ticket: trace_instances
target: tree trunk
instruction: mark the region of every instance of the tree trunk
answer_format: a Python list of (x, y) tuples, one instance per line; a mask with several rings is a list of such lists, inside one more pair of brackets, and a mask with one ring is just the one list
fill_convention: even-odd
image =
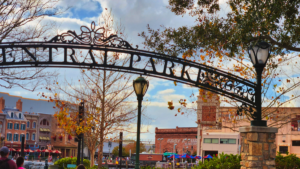
[(90, 167), (93, 167), (95, 163), (94, 158), (95, 152), (95, 148), (91, 150), (90, 149), (91, 162), (90, 160), (91, 164), (90, 162)]
[(101, 117), (100, 122), (101, 120), (100, 124), (101, 128), (100, 129), (100, 139), (98, 155), (98, 169), (101, 169), (102, 167), (103, 148), (103, 146), (105, 138), (104, 134), (105, 128), (104, 124), (105, 118), (105, 100), (106, 92), (105, 94), (106, 88), (106, 72), (104, 69), (103, 74), (103, 78), (102, 83), (103, 87), (102, 91), (101, 108)]
[(102, 168), (102, 164), (103, 150), (103, 140), (100, 139), (100, 143), (98, 147), (99, 151), (98, 149), (98, 169), (101, 169)]

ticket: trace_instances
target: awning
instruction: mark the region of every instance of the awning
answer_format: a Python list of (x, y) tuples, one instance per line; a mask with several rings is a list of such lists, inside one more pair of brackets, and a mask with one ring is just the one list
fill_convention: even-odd
[(50, 132), (50, 129), (42, 128), (40, 128), (40, 131), (45, 132)]
[(178, 154), (171, 152), (166, 152), (162, 154), (164, 155), (162, 156), (166, 156), (173, 155), (173, 154), (178, 155)]
[(43, 137), (39, 137), (40, 140), (43, 140)]

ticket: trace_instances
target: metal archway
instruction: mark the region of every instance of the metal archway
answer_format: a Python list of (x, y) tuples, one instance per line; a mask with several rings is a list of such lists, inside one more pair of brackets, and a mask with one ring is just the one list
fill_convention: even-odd
[[(98, 69), (125, 72), (139, 74), (175, 81), (196, 87), (202, 88), (238, 101), (242, 103), (242, 107), (247, 108), (255, 108), (255, 86), (257, 85), (250, 81), (224, 71), (212, 67), (187, 60), (166, 55), (134, 48), (126, 41), (116, 35), (111, 35), (107, 38), (104, 37), (105, 29), (102, 27), (96, 29), (94, 21), (92, 22), (91, 29), (85, 26), (81, 26), (81, 34), (77, 35), (75, 31), (68, 31), (60, 35), (55, 36), (51, 40), (27, 42), (9, 42), (0, 44), (0, 69), (15, 68), (49, 67), (70, 68), (93, 69)], [(128, 65), (119, 65), (108, 62), (111, 52), (129, 56)], [(74, 57), (76, 50), (85, 50), (87, 54), (83, 61), (81, 61)], [(94, 55), (95, 52), (103, 52), (103, 60), (98, 62)], [(188, 70), (193, 69), (197, 75), (190, 75)], [(179, 75), (174, 72), (175, 68), (181, 70)], [(58, 55), (61, 60), (56, 60), (53, 54)], [(142, 66), (134, 66), (139, 64), (145, 64)], [(163, 68), (160, 72), (158, 67)], [(156, 64), (157, 62), (161, 65)]]

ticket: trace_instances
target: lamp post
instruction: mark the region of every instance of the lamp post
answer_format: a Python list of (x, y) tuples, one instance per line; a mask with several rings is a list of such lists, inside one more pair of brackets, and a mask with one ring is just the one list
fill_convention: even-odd
[(159, 153), (161, 153), (161, 142), (163, 139), (164, 138), (159, 138), (156, 140), (160, 141), (160, 149)]
[(137, 96), (138, 104), (138, 111), (137, 128), (137, 133), (136, 150), (136, 158), (135, 169), (139, 169), (139, 160), (140, 142), (140, 132), (141, 110), (143, 97), (147, 91), (149, 84), (149, 82), (141, 76), (134, 80), (133, 83), (134, 90)]
[(109, 153), (109, 160), (110, 158), (110, 149), (112, 146), (112, 142), (110, 141), (108, 141)]
[(173, 169), (175, 169), (175, 148), (177, 144), (174, 144), (174, 149), (173, 147), (174, 152), (173, 157)]
[(266, 42), (262, 41), (257, 44), (258, 45), (252, 46), (251, 45), (248, 49), (248, 52), (252, 63), (256, 71), (257, 85), (256, 83), (255, 94), (255, 100), (256, 112), (253, 113), (253, 121), (251, 121), (251, 126), (267, 126), (267, 122), (263, 120), (262, 121), (261, 112), (262, 109), (261, 104), (262, 106), (261, 99), (261, 79), (263, 70), (269, 58), (270, 54), (270, 45)]

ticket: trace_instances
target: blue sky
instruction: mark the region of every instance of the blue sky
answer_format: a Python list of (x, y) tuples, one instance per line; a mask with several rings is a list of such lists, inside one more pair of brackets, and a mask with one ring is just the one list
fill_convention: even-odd
[[(162, 25), (169, 27), (189, 26), (194, 25), (194, 19), (186, 15), (184, 17), (175, 15), (167, 8), (168, 0), (71, 0), (62, 0), (59, 5), (65, 7), (70, 7), (63, 15), (52, 17), (46, 17), (44, 21), (45, 22), (51, 21), (57, 23), (56, 32), (62, 33), (68, 30), (74, 30), (78, 32), (81, 25), (89, 26), (92, 21), (97, 22), (101, 13), (107, 9), (111, 9), (115, 20), (120, 21), (125, 28), (125, 34), (127, 34), (127, 41), (131, 42), (133, 46), (138, 45), (142, 48), (143, 39), (138, 36), (137, 35), (143, 31), (147, 31), (146, 27), (148, 23), (152, 28), (157, 29)], [(180, 115), (175, 117), (176, 110), (171, 111), (167, 107), (167, 102), (172, 100), (176, 104), (180, 98), (189, 98), (192, 92), (197, 93), (198, 89), (179, 84), (175, 87), (173, 82), (159, 79), (151, 78), (150, 81), (150, 88), (145, 98), (150, 101), (145, 112), (150, 119), (149, 121), (144, 121), (144, 127), (142, 130), (147, 132), (141, 135), (142, 140), (150, 140), (154, 141), (155, 127), (162, 128), (189, 127), (196, 127), (196, 112), (186, 115)], [(19, 88), (8, 89), (0, 88), (2, 92), (7, 92), (13, 95), (17, 95), (29, 98), (41, 98), (36, 95), (40, 92), (46, 92), (43, 89), (33, 92), (26, 91)], [(71, 80), (76, 80), (80, 74), (78, 69), (56, 69), (60, 74), (59, 79), (69, 78)], [(128, 138), (134, 138), (134, 135), (127, 135)], [(221, 5), (225, 5), (224, 1), (220, 0)], [(283, 70), (289, 69), (288, 67), (284, 67)], [(225, 6), (224, 11), (228, 10)], [(177, 104), (175, 109), (178, 108), (178, 104)], [(53, 69), (49, 69), (51, 72)]]

